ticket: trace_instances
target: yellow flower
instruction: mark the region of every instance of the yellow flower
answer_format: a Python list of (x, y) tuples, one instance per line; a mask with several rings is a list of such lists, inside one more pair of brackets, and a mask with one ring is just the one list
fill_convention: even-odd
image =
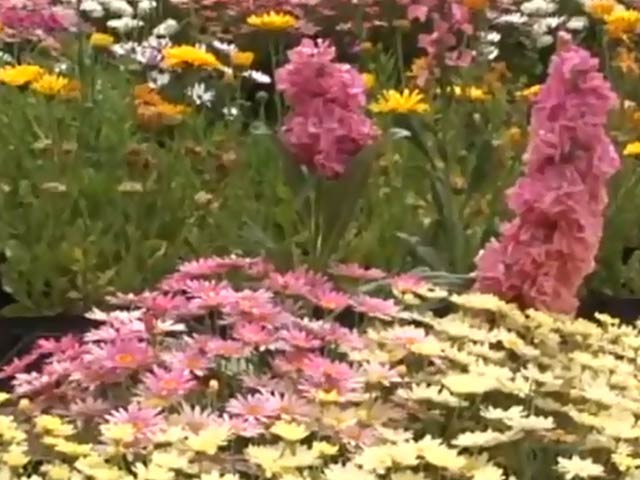
[(248, 51), (233, 51), (230, 56), (231, 64), (234, 66), (244, 68), (249, 68), (252, 64), (256, 55), (252, 52)]
[(2, 404), (11, 398), (11, 395), (5, 392), (0, 391), (0, 404)]
[(100, 426), (102, 437), (108, 441), (116, 443), (129, 443), (133, 441), (136, 435), (136, 429), (134, 425), (130, 423), (121, 423), (117, 424), (105, 424)]
[(371, 73), (366, 72), (361, 74), (362, 79), (366, 89), (368, 90), (372, 89), (375, 85), (376, 83), (376, 79), (375, 75)]
[(640, 11), (623, 8), (615, 10), (605, 18), (607, 32), (610, 37), (615, 38), (622, 38), (637, 31), (640, 24)]
[(219, 68), (222, 64), (215, 55), (197, 47), (189, 45), (178, 45), (165, 48), (163, 52), (164, 61), (163, 62), (164, 66), (168, 68), (177, 68), (194, 67), (210, 69)]
[(70, 467), (62, 463), (56, 463), (48, 464), (43, 466), (42, 469), (47, 475), (47, 480), (70, 480), (72, 477), (72, 472)]
[(463, 0), (463, 4), (468, 8), (471, 10), (474, 10), (479, 11), (484, 10), (488, 7), (489, 3), (489, 0)]
[(520, 99), (524, 99), (528, 101), (532, 101), (537, 97), (541, 90), (542, 86), (538, 84), (523, 89), (516, 93), (516, 97)]
[(295, 27), (297, 23), (297, 19), (293, 16), (289, 14), (272, 11), (259, 15), (252, 15), (247, 18), (246, 22), (251, 26), (266, 30), (272, 30), (276, 31), (289, 29)]
[(623, 155), (630, 156), (640, 156), (640, 141), (637, 141), (629, 143), (625, 146), (623, 153)]
[(282, 445), (268, 446), (250, 445), (245, 449), (244, 454), (249, 462), (259, 466), (265, 471), (266, 478), (270, 478), (281, 469), (278, 462), (282, 456), (283, 450)]
[(30, 85), (31, 90), (32, 90), (46, 96), (53, 97), (57, 96), (64, 97), (69, 97), (77, 95), (79, 87), (77, 83), (67, 77), (54, 74), (45, 74), (39, 78)]
[(35, 65), (18, 65), (16, 66), (8, 66), (0, 69), (0, 82), (16, 87), (27, 85), (40, 77), (46, 72), (42, 67)]
[(151, 464), (168, 470), (178, 470), (187, 471), (189, 468), (189, 464), (194, 454), (183, 452), (179, 452), (175, 450), (169, 451), (165, 451), (155, 450), (151, 456)]
[(27, 447), (23, 445), (11, 445), (6, 452), (1, 455), (0, 460), (6, 465), (10, 467), (21, 467), (25, 465), (30, 461), (30, 457), (26, 453)]
[(92, 47), (99, 48), (107, 48), (111, 46), (115, 43), (115, 39), (112, 35), (104, 33), (96, 32), (90, 36), (89, 42)]
[(228, 428), (218, 427), (209, 427), (191, 436), (187, 440), (187, 447), (191, 449), (193, 452), (204, 453), (210, 455), (214, 455), (220, 447), (228, 441), (231, 434), (230, 430)]
[(291, 422), (278, 421), (271, 427), (270, 432), (288, 441), (292, 442), (296, 442), (301, 440), (310, 434), (309, 430), (303, 425)]
[(316, 452), (319, 456), (331, 456), (336, 454), (339, 450), (339, 446), (323, 441), (319, 441), (312, 444), (312, 450)]
[(583, 459), (574, 454), (571, 458), (566, 458), (560, 457), (557, 461), (557, 469), (566, 479), (579, 478), (603, 477), (605, 473), (604, 467), (601, 465), (594, 462), (590, 459)]
[(625, 74), (634, 75), (634, 76), (640, 74), (640, 65), (638, 64), (637, 55), (635, 51), (625, 48), (618, 48), (615, 59), (613, 63)]
[(64, 437), (69, 436), (75, 433), (75, 428), (65, 422), (59, 417), (51, 415), (40, 415), (34, 419), (35, 431), (39, 433), (45, 433), (57, 437)]
[(456, 98), (469, 100), (474, 101), (483, 101), (489, 99), (490, 95), (483, 89), (475, 86), (462, 86), (454, 85), (453, 88), (454, 97)]
[(429, 110), (429, 106), (424, 100), (424, 96), (419, 90), (413, 90), (405, 89), (401, 92), (396, 90), (384, 90), (375, 102), (372, 103), (369, 108), (375, 113), (423, 113)]
[(586, 11), (592, 16), (599, 19), (603, 19), (612, 13), (616, 7), (620, 6), (616, 1), (612, 0), (589, 0), (585, 6)]

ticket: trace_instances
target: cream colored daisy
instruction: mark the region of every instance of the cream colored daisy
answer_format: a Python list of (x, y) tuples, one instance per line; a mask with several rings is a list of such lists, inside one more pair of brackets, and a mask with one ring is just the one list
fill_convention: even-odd
[(571, 458), (560, 457), (557, 461), (557, 470), (563, 475), (565, 479), (569, 480), (573, 478), (591, 478), (604, 476), (605, 472), (604, 467), (601, 465), (588, 458), (584, 459), (574, 454)]
[(500, 432), (490, 429), (485, 431), (466, 432), (459, 435), (450, 442), (457, 447), (466, 448), (489, 448), (504, 443), (508, 443), (517, 440), (523, 436), (523, 432), (515, 430), (506, 432)]

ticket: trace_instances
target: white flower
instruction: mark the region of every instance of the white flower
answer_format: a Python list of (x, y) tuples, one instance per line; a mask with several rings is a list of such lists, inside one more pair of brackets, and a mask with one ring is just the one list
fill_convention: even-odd
[(176, 33), (179, 29), (179, 25), (177, 21), (171, 18), (168, 18), (160, 24), (154, 28), (153, 33), (152, 31), (153, 36), (158, 37), (168, 37)]
[(66, 62), (59, 62), (54, 65), (53, 69), (56, 74), (63, 74), (68, 73), (70, 68), (70, 64)]
[(566, 25), (566, 29), (574, 31), (580, 31), (584, 29), (588, 26), (588, 21), (587, 17), (580, 16), (578, 17), (574, 17), (570, 18)]
[(502, 15), (495, 19), (495, 24), (502, 24), (521, 25), (526, 23), (529, 21), (529, 17), (519, 12), (514, 12), (516, 13), (511, 13)]
[(228, 54), (232, 53), (238, 50), (238, 48), (234, 45), (235, 44), (222, 42), (223, 41), (214, 40), (213, 42), (212, 40), (212, 45), (215, 49)]
[(489, 448), (499, 444), (511, 442), (523, 436), (523, 433), (518, 431), (502, 432), (498, 432), (490, 429), (485, 431), (472, 431), (462, 433), (452, 440), (452, 444), (458, 447), (467, 448), (473, 448), (478, 447)]
[(106, 3), (107, 9), (112, 13), (119, 15), (122, 17), (132, 17), (135, 12), (132, 6), (127, 3), (126, 1), (122, 0), (112, 0)]
[(516, 430), (522, 430), (526, 431), (533, 430), (548, 430), (555, 427), (555, 423), (552, 417), (545, 417), (530, 415), (532, 416), (517, 418), (505, 418), (504, 422)]
[(529, 0), (521, 5), (520, 8), (522, 12), (528, 15), (535, 15), (542, 16), (551, 14), (557, 10), (558, 6), (554, 1), (546, 0)]
[(94, 0), (84, 0), (80, 5), (80, 11), (86, 14), (92, 18), (99, 18), (103, 17), (105, 13), (103, 8), (101, 4)]
[(160, 70), (153, 70), (148, 73), (147, 78), (148, 82), (151, 86), (155, 88), (159, 88), (168, 84), (171, 79), (171, 74), (168, 72)]
[(222, 111), (224, 115), (227, 120), (232, 120), (237, 116), (239, 112), (238, 108), (234, 107), (223, 107)]
[(3, 51), (0, 51), (0, 64), (11, 64), (15, 63), (13, 57), (7, 53)]
[(554, 37), (550, 35), (546, 34), (536, 38), (536, 44), (538, 48), (543, 48), (550, 45), (554, 43)]
[(126, 17), (112, 19), (107, 22), (107, 27), (116, 30), (120, 33), (125, 33), (135, 29), (142, 26), (143, 22), (138, 19), (134, 19)]
[(156, 7), (156, 3), (155, 0), (143, 0), (138, 4), (137, 11), (139, 15), (145, 16), (154, 11)]
[(215, 91), (207, 89), (206, 85), (203, 83), (197, 83), (188, 88), (186, 92), (193, 102), (195, 104), (199, 106), (205, 106), (210, 107), (215, 97)]
[(270, 84), (271, 80), (270, 76), (262, 72), (254, 70), (248, 70), (242, 73), (242, 77), (248, 78), (257, 83), (262, 84)]
[(583, 459), (574, 454), (571, 458), (558, 458), (557, 470), (563, 475), (565, 479), (569, 480), (573, 478), (603, 477), (605, 472), (603, 466), (594, 462), (590, 459)]

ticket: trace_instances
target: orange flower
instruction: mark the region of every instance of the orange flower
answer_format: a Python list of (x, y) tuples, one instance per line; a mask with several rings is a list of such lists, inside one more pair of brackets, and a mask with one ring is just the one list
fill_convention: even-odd
[(230, 57), (231, 63), (234, 66), (244, 68), (249, 68), (253, 62), (255, 57), (254, 53), (249, 51), (236, 51), (231, 53)]
[(463, 0), (463, 4), (468, 8), (471, 10), (480, 11), (487, 9), (489, 5), (489, 0)]

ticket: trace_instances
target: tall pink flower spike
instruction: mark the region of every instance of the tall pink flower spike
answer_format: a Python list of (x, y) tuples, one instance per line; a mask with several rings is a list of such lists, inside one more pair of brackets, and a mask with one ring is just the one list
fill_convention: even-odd
[(560, 313), (574, 314), (578, 304), (577, 292), (584, 279), (593, 269), (602, 234), (605, 209), (608, 201), (607, 181), (620, 167), (620, 160), (605, 130), (609, 110), (616, 104), (617, 98), (609, 83), (599, 71), (599, 62), (585, 50), (573, 44), (569, 35), (563, 32), (558, 35), (556, 52), (551, 62), (548, 77), (534, 105), (529, 133), (530, 138), (525, 158), (525, 173), (507, 193), (507, 203), (516, 217), (502, 226), (499, 239), (490, 241), (476, 259), (476, 290), (495, 294), (526, 307)]

